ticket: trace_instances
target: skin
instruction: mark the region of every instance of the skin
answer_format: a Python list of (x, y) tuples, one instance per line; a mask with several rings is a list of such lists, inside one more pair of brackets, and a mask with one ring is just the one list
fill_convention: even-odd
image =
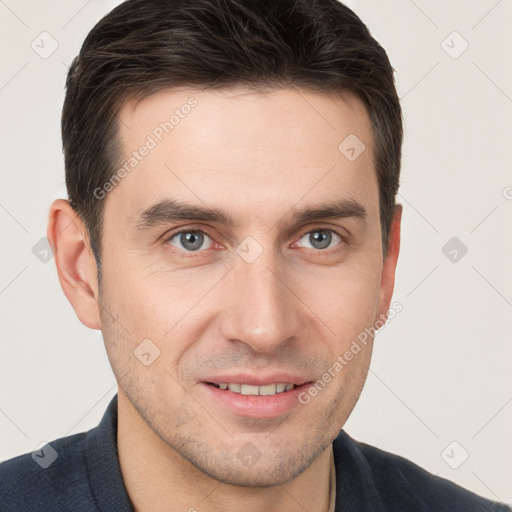
[[(126, 103), (121, 112), (120, 135), (127, 157), (144, 143), (148, 134), (193, 95), (198, 105), (105, 197), (101, 288), (97, 283), (97, 273), (85, 227), (64, 199), (54, 201), (49, 212), (48, 237), (53, 246), (60, 283), (82, 324), (102, 331), (108, 356), (118, 383), (118, 449), (123, 478), (136, 511), (239, 511), (243, 501), (245, 511), (327, 511), (331, 444), (349, 416), (362, 390), (370, 362), (373, 339), (306, 406), (298, 403), (285, 413), (273, 418), (245, 418), (222, 407), (208, 397), (201, 380), (217, 373), (244, 370), (254, 374), (288, 370), (315, 382), (348, 348), (357, 335), (386, 315), (390, 305), (400, 241), (401, 205), (396, 206), (387, 255), (382, 252), (377, 178), (375, 173), (370, 120), (362, 103), (351, 95), (336, 96), (291, 89), (273, 89), (261, 94), (236, 88), (219, 91), (172, 90), (155, 93), (142, 101)], [(202, 206), (222, 208), (237, 220), (236, 228), (213, 222), (175, 221), (140, 232), (134, 227), (141, 212), (162, 198), (175, 198)], [(351, 197), (367, 210), (366, 222), (356, 218), (327, 219), (295, 225), (290, 220), (293, 209)], [(208, 233), (200, 251), (187, 250), (173, 234), (184, 228)], [(337, 148), (348, 134), (356, 134), (367, 148), (355, 161), (349, 161)], [(161, 354), (147, 367), (133, 353), (142, 340), (150, 338)], [(248, 235), (258, 241), (263, 253), (249, 264), (235, 250)], [(335, 230), (328, 249), (316, 249), (308, 234), (317, 229)], [(243, 464), (236, 454), (250, 442), (262, 456), (253, 465)]]

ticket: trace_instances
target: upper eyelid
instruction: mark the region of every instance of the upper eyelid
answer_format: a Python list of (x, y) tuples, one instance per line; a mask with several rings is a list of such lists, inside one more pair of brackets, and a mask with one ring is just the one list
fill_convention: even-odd
[(329, 231), (334, 233), (341, 237), (344, 241), (347, 237), (347, 235), (344, 235), (338, 231), (342, 231), (342, 229), (337, 230), (333, 228), (329, 227), (316, 226), (318, 227), (309, 228), (305, 228), (305, 230), (300, 230), (301, 235), (300, 233), (299, 237), (301, 238), (306, 234), (307, 234), (316, 230), (321, 231)]

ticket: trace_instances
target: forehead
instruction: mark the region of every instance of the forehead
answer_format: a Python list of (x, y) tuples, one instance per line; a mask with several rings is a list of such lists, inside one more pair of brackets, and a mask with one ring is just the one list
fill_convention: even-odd
[(162, 199), (173, 198), (185, 201), (231, 208), (235, 217), (246, 215), (246, 222), (256, 221), (255, 213), (260, 214), (260, 221), (272, 222), (286, 210), (304, 200), (306, 204), (349, 197), (366, 204), (366, 209), (378, 208), (378, 193), (375, 173), (371, 127), (367, 111), (360, 100), (350, 94), (338, 95), (315, 93), (297, 89), (276, 89), (260, 92), (232, 88), (214, 91), (202, 91), (191, 89), (176, 89), (159, 92), (139, 101), (126, 103), (119, 114), (119, 134), (123, 149), (122, 161), (117, 165), (124, 168), (123, 178), (108, 195), (107, 210), (110, 202), (123, 217), (134, 224), (141, 212)]

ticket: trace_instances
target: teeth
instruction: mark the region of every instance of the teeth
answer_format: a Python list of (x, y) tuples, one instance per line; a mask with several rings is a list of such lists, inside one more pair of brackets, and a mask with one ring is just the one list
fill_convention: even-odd
[(260, 386), (259, 388), (259, 395), (272, 395), (276, 394), (276, 384), (271, 384), (269, 385)]
[(258, 395), (259, 393), (259, 387), (257, 386), (242, 384), (241, 387), (241, 394), (244, 395)]
[(220, 383), (214, 385), (220, 389), (227, 390), (244, 395), (250, 395), (254, 396), (258, 395), (263, 396), (270, 396), (287, 391), (291, 390), (295, 388), (295, 384), (278, 383), (259, 386), (235, 383)]

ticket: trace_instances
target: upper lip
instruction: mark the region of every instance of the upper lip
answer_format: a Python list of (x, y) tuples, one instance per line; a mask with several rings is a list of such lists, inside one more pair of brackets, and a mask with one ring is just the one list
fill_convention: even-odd
[(204, 382), (215, 384), (224, 383), (232, 383), (247, 384), (255, 386), (261, 386), (278, 383), (294, 384), (294, 385), (298, 386), (311, 381), (310, 380), (295, 374), (287, 373), (276, 373), (265, 375), (244, 374), (240, 373), (238, 374), (232, 374), (228, 375), (226, 374), (213, 376), (205, 378)]

